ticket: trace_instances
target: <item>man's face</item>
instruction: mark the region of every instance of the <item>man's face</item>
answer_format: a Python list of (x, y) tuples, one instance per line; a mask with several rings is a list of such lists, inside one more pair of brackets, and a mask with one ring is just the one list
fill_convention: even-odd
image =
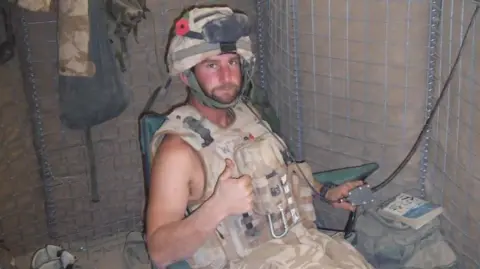
[(208, 58), (194, 67), (194, 72), (201, 87), (206, 95), (221, 103), (227, 104), (231, 102), (236, 98), (241, 86), (242, 79), (240, 63), (240, 57), (236, 54), (222, 54)]

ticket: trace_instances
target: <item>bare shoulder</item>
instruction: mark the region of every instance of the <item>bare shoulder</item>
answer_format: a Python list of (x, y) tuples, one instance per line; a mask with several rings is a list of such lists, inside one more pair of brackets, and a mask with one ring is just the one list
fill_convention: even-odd
[(196, 154), (193, 148), (177, 135), (167, 135), (159, 145), (156, 153), (152, 161), (151, 176), (148, 199), (147, 214), (147, 234), (164, 224), (183, 218), (185, 210), (187, 206), (190, 195), (190, 189), (191, 181), (196, 162)]
[(188, 143), (183, 140), (180, 136), (173, 134), (167, 134), (159, 145), (154, 160), (155, 161), (167, 160), (171, 158), (187, 157), (192, 154), (192, 147), (189, 146)]
[(179, 136), (172, 134), (168, 134), (159, 145), (156, 153), (152, 161), (152, 191), (156, 192), (159, 185), (162, 186), (168, 184), (183, 185), (189, 183), (197, 162), (198, 155), (193, 148)]

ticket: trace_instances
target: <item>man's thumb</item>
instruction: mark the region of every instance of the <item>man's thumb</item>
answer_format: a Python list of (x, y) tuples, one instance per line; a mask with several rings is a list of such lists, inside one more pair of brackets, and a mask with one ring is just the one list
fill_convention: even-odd
[(225, 167), (219, 178), (220, 180), (224, 180), (232, 177), (233, 173), (234, 164), (232, 160), (227, 158), (226, 160), (225, 158)]

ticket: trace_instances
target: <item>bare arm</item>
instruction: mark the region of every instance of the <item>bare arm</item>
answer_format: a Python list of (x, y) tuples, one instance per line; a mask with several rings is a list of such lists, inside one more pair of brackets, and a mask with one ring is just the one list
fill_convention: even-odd
[[(356, 208), (346, 201), (338, 202), (341, 199), (348, 196), (349, 191), (354, 188), (363, 184), (363, 183), (364, 182), (356, 180), (358, 181), (352, 181), (346, 182), (336, 187), (329, 190), (328, 191), (325, 198), (330, 201), (335, 201), (331, 203), (334, 208), (341, 208), (347, 210), (352, 211), (356, 210), (354, 209)], [(313, 185), (317, 192), (320, 192), (323, 186), (322, 184), (314, 180)]]
[(157, 266), (165, 266), (190, 256), (203, 244), (208, 237), (214, 233), (217, 225), (224, 217), (222, 210), (211, 199), (206, 201), (201, 207), (188, 217), (184, 219), (184, 213), (187, 206), (189, 194), (189, 183), (193, 174), (201, 174), (201, 171), (194, 171), (196, 156), (192, 148), (179, 138), (167, 136), (160, 146), (153, 161), (152, 170), (152, 177), (150, 189), (147, 216), (147, 246), (151, 257)]

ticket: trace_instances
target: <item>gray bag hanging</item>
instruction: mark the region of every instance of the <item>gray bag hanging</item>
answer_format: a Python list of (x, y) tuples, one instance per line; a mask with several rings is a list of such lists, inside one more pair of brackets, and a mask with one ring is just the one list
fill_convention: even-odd
[(96, 175), (96, 164), (90, 130), (91, 127), (105, 122), (119, 116), (127, 107), (131, 99), (132, 94), (125, 84), (121, 77), (121, 73), (118, 67), (113, 50), (108, 37), (107, 20), (104, 1), (93, 0), (89, 0), (90, 32), (90, 40), (89, 49), (90, 59), (96, 66), (96, 72), (94, 76), (90, 77), (59, 76), (59, 97), (61, 114), (60, 117), (62, 124), (71, 129), (84, 130), (90, 165), (91, 184), (90, 188), (93, 202), (98, 202), (99, 198)]
[(122, 80), (120, 71), (117, 65), (114, 53), (108, 37), (107, 22), (107, 15), (105, 11), (104, 1), (97, 1), (89, 0), (90, 32), (90, 40), (89, 49), (90, 59), (96, 66), (96, 74), (92, 77), (59, 76), (59, 91), (61, 115), (60, 117), (63, 124), (69, 128), (74, 129), (86, 129), (92, 126), (97, 125), (114, 118), (121, 114), (125, 110), (129, 103), (131, 98), (131, 93)]

